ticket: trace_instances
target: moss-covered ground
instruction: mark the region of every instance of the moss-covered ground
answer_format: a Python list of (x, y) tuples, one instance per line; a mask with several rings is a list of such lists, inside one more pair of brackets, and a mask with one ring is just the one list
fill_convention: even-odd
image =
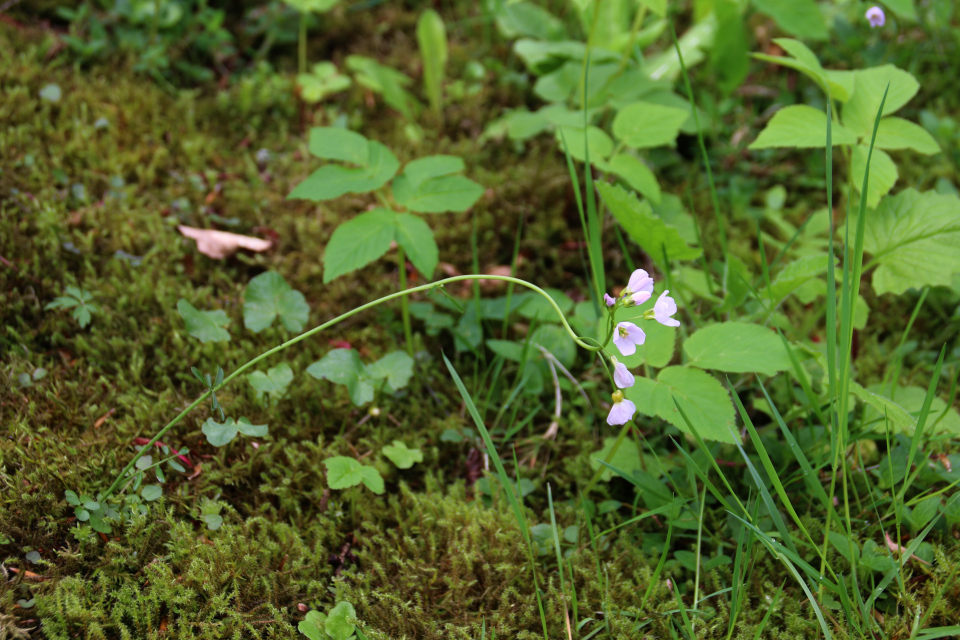
[[(79, 68), (47, 56), (54, 36), (37, 26), (0, 26), (0, 638), (293, 638), (307, 608), (326, 610), (341, 599), (353, 603), (367, 638), (481, 638), (543, 637), (531, 571), (518, 523), (503, 498), (485, 499), (478, 492), (476, 442), (443, 442), (441, 432), (472, 426), (440, 356), (455, 353), (452, 338), (427, 336), (417, 324), (418, 371), (406, 392), (383, 400), (381, 417), (368, 420), (341, 389), (299, 374), (279, 403), (264, 406), (242, 380), (218, 393), (230, 413), (271, 425), (269, 438), (240, 438), (223, 448), (210, 447), (199, 429), (212, 413), (207, 404), (168, 433), (165, 444), (190, 450), (187, 472), (168, 476), (162, 498), (106, 536), (79, 524), (63, 492), (104, 490), (134, 453), (135, 438), (149, 437), (199, 395), (190, 367), (231, 370), (291, 336), (277, 325), (258, 334), (242, 330), (242, 294), (248, 280), (267, 269), (276, 271), (307, 297), (311, 327), (399, 286), (393, 257), (324, 286), (319, 255), (337, 224), (372, 204), (370, 197), (346, 197), (319, 206), (284, 198), (314, 167), (306, 156), (305, 117), (322, 124), (323, 111), (306, 116), (281, 76), (173, 94), (119, 62)], [(520, 156), (508, 142), (478, 146), (477, 135), (513, 90), (493, 83), (484, 92), (452, 107), (442, 125), (425, 118), (423, 141), (412, 145), (395, 113), (357, 88), (338, 105), (359, 129), (392, 147), (402, 161), (433, 153), (459, 154), (487, 192), (471, 214), (449, 215), (434, 224), (443, 262), (459, 273), (471, 272), (473, 230), (483, 270), (509, 264), (518, 222), (525, 219), (519, 276), (582, 299), (579, 223), (567, 169), (549, 139), (529, 144)], [(589, 460), (611, 434), (575, 392), (566, 396), (557, 437), (543, 438), (551, 419), (547, 408), (516, 436), (517, 474), (533, 482), (526, 503), (529, 524), (549, 522), (548, 483), (560, 528), (579, 524), (580, 539), (567, 543), (580, 620), (617, 638), (669, 637), (677, 604), (664, 575), (650, 587), (667, 528), (652, 517), (590, 546), (576, 493), (593, 473)], [(944, 589), (960, 558), (956, 523), (939, 526), (929, 537), (932, 566), (911, 565), (909, 596), (876, 615), (889, 637), (907, 638), (916, 611), (934, 607), (928, 626), (960, 624), (960, 586)], [(750, 639), (772, 605), (764, 638), (819, 638), (810, 605), (781, 563), (759, 552), (748, 575), (748, 599), (734, 636)], [(399, 308), (389, 305), (359, 315), (281, 356), (299, 373), (343, 340), (373, 359), (403, 346)], [(270, 252), (210, 260), (176, 230), (177, 223), (210, 228), (216, 219), (233, 219), (230, 231), (276, 239)], [(909, 311), (872, 299), (874, 323), (860, 335), (863, 375), (879, 379)], [(382, 497), (362, 488), (330, 491), (321, 461), (333, 455), (355, 456), (376, 467), (387, 481)], [(567, 637), (567, 603), (552, 549), (536, 561), (549, 638)], [(915, 328), (915, 355), (906, 360), (904, 376), (926, 386), (930, 351), (957, 334), (936, 312), (924, 312)], [(367, 52), (403, 68), (380, 24), (409, 27), (416, 14), (386, 8), (350, 23)], [(231, 342), (202, 344), (187, 334), (175, 306), (179, 298), (231, 316)], [(671, 557), (669, 575), (685, 598), (730, 588), (732, 565), (723, 564), (697, 575)], [(630, 485), (617, 479), (593, 489), (592, 502), (621, 501), (620, 509), (595, 516), (591, 525), (603, 531), (623, 522), (637, 505)], [(64, 312), (44, 308), (69, 285), (91, 291), (98, 310), (84, 330)], [(727, 638), (726, 597), (706, 599), (697, 638)], [(423, 463), (399, 470), (379, 452), (396, 438), (424, 452)], [(481, 386), (476, 358), (463, 352), (453, 360), (471, 388)], [(711, 502), (704, 529), (713, 541), (729, 525), (723, 510)], [(671, 171), (676, 190), (693, 189), (684, 178), (694, 165), (678, 156)], [(694, 549), (697, 530), (674, 531), (673, 551)], [(641, 426), (663, 451), (673, 449), (658, 421)], [(622, 254), (612, 250), (607, 263), (613, 280), (627, 274)], [(582, 360), (576, 372), (587, 388), (603, 376)], [(64, 92), (58, 103), (42, 101), (37, 92), (52, 81)], [(822, 520), (813, 509), (802, 516), (813, 538), (821, 538)], [(218, 504), (224, 525), (211, 531), (200, 517)], [(733, 244), (754, 251), (749, 219)], [(769, 187), (790, 167), (776, 166), (762, 178)], [(471, 53), (454, 45), (452, 65), (462, 65)], [(932, 305), (949, 319), (950, 303), (931, 295)], [(40, 368), (48, 373), (27, 386), (18, 380)], [(746, 473), (737, 470), (737, 488), (750, 491)], [(665, 452), (668, 467), (682, 466), (682, 457)], [(711, 215), (701, 216), (709, 246)], [(715, 546), (710, 553), (734, 555), (730, 547)], [(730, 155), (730, 171), (746, 162)], [(827, 611), (839, 629), (841, 611)], [(745, 115), (728, 115), (731, 129)], [(788, 595), (772, 601), (782, 583)], [(708, 198), (698, 181), (695, 198)]]

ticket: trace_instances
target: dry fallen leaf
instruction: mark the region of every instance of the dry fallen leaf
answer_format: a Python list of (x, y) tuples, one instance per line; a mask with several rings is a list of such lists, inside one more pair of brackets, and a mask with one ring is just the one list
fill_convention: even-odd
[[(885, 539), (887, 546), (893, 553), (900, 554), (905, 553), (906, 549), (894, 542), (888, 533), (884, 530)], [(930, 563), (914, 555), (912, 555), (909, 560), (915, 560), (921, 563), (929, 566)]]
[(181, 234), (196, 241), (198, 250), (203, 254), (215, 259), (223, 259), (234, 253), (241, 248), (256, 252), (262, 252), (267, 250), (273, 245), (270, 241), (248, 236), (214, 230), (195, 228), (181, 225), (177, 227)]

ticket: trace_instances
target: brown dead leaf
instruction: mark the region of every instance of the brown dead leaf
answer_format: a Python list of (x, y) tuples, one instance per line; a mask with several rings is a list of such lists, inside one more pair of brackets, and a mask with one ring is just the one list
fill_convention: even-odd
[[(884, 533), (887, 546), (892, 552), (899, 555), (907, 551), (902, 547), (892, 540), (889, 534), (885, 531)], [(930, 566), (930, 563), (914, 555), (912, 555), (909, 560), (915, 560), (923, 564)]]
[(239, 249), (245, 249), (256, 252), (262, 252), (268, 250), (273, 244), (269, 241), (258, 238), (220, 231), (207, 229), (200, 229), (181, 225), (177, 227), (181, 234), (196, 241), (198, 251), (203, 254), (215, 259), (223, 259), (233, 254)]

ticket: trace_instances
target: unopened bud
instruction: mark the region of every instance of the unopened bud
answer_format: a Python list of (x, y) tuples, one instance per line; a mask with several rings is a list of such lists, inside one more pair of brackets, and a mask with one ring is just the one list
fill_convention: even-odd
[(373, 406), (375, 407), (371, 407), (368, 411), (369, 415), (373, 417), (379, 417), (381, 413), (381, 411), (379, 407)]

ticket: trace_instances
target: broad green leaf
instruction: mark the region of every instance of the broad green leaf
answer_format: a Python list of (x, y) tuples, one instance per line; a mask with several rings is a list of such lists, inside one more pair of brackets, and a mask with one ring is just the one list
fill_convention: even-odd
[(202, 426), (202, 431), (210, 444), (216, 447), (224, 446), (233, 440), (239, 432), (236, 422), (231, 418), (227, 418), (224, 423), (218, 423), (212, 418), (208, 418)]
[[(537, 328), (529, 338), (532, 343), (541, 346), (549, 352), (566, 368), (571, 368), (576, 358), (577, 348), (571, 337), (563, 327), (555, 324), (543, 324)], [(535, 352), (531, 352), (531, 356), (540, 356)]]
[(911, 288), (919, 289), (925, 286), (950, 286), (953, 274), (960, 273), (960, 199), (951, 195), (942, 195), (932, 191), (921, 193), (911, 188), (884, 199), (876, 210), (867, 213), (864, 248), (876, 265), (872, 280), (874, 290), (879, 295), (887, 292), (900, 294)]
[(620, 109), (613, 121), (613, 132), (615, 137), (632, 148), (650, 148), (674, 144), (681, 127), (690, 115), (689, 111), (674, 107), (642, 101), (638, 101)]
[(586, 158), (586, 152), (588, 148), (591, 162), (605, 158), (613, 151), (614, 143), (606, 132), (596, 126), (590, 125), (587, 129), (585, 146), (584, 131), (582, 127), (563, 126), (558, 128), (556, 135), (556, 139), (562, 151), (568, 150), (571, 156), (577, 160), (584, 162)]
[(883, 4), (897, 15), (898, 17), (915, 22), (918, 18), (914, 2), (914, 0), (884, 0)]
[(702, 438), (734, 444), (736, 442), (733, 406), (726, 390), (712, 375), (695, 368), (672, 366), (661, 370), (656, 381), (637, 376), (635, 385), (625, 391), (626, 397), (635, 403), (638, 411), (644, 415), (660, 417), (685, 432), (689, 432), (689, 428), (674, 404), (675, 397), (694, 427)]
[[(631, 475), (636, 471), (646, 471), (657, 477), (662, 475), (663, 469), (655, 459), (639, 451), (636, 442), (630, 438), (622, 442), (609, 464), (614, 467)], [(614, 437), (604, 438), (602, 449), (590, 455), (590, 465), (595, 471), (601, 467), (599, 460), (606, 460), (616, 441)], [(601, 481), (608, 481), (615, 475), (607, 467), (601, 476)]]
[(392, 444), (383, 447), (382, 452), (396, 466), (401, 469), (410, 469), (415, 463), (423, 462), (423, 453), (418, 449), (411, 449), (407, 448), (406, 444), (399, 440), (393, 440)]
[(407, 386), (413, 374), (414, 361), (407, 353), (400, 351), (394, 351), (384, 356), (377, 361), (366, 366), (367, 375), (373, 379), (387, 379), (387, 384), (395, 391)]
[(867, 430), (875, 432), (886, 432), (886, 420), (889, 420), (891, 432), (912, 435), (916, 428), (916, 419), (900, 405), (887, 397), (874, 385), (872, 390), (866, 389), (854, 381), (851, 381), (851, 395), (863, 402), (870, 408), (864, 415), (863, 425)]
[(939, 153), (941, 149), (933, 137), (922, 127), (914, 123), (894, 116), (881, 119), (878, 129), (875, 146), (882, 149), (894, 150), (901, 149), (911, 149), (923, 154), (934, 154)]
[(394, 221), (396, 225), (395, 240), (404, 250), (408, 259), (412, 262), (415, 268), (428, 280), (432, 279), (433, 273), (439, 261), (439, 251), (432, 231), (427, 223), (422, 219), (412, 214), (396, 214)]
[[(776, 112), (773, 117), (758, 137), (748, 148), (753, 149), (761, 149), (775, 147), (806, 148), (826, 147), (826, 112), (804, 105), (791, 105), (783, 108)], [(832, 125), (832, 141), (834, 145), (851, 145), (857, 143), (857, 137), (834, 121)]]
[(396, 214), (385, 209), (376, 209), (361, 214), (342, 224), (335, 230), (329, 241), (323, 257), (324, 271), (324, 283), (328, 283), (340, 276), (360, 268), (385, 254), (396, 236)]
[[(892, 400), (888, 399), (889, 385), (874, 384), (867, 388), (867, 392), (882, 397), (885, 403), (894, 403), (910, 417), (909, 429), (903, 428), (903, 420), (891, 420), (891, 427), (896, 431), (912, 436), (928, 390), (918, 386), (896, 386)], [(960, 435), (960, 413), (952, 407), (941, 417), (947, 407), (946, 402), (940, 398), (935, 396), (932, 401), (930, 410), (924, 430), (924, 436), (946, 432), (954, 436)], [(864, 423), (870, 430), (882, 432), (885, 430), (883, 409), (887, 409), (887, 417), (891, 412), (888, 407), (879, 407), (873, 403), (867, 403), (870, 405), (864, 415)]]
[(318, 379), (325, 379), (337, 384), (346, 386), (352, 401), (357, 406), (361, 406), (373, 400), (375, 390), (366, 367), (361, 360), (359, 355), (354, 349), (333, 349), (320, 360), (310, 365), (306, 370), (308, 374)]
[(208, 311), (200, 311), (182, 297), (177, 304), (178, 312), (184, 320), (188, 333), (203, 342), (220, 341), (229, 341), (231, 334), (224, 328), (230, 324), (230, 319), (223, 310)]
[[(898, 171), (896, 165), (887, 153), (880, 149), (874, 147), (870, 161), (870, 171), (868, 189), (866, 196), (868, 207), (873, 208), (878, 205), (882, 197), (892, 189), (898, 177)], [(853, 182), (858, 191), (862, 189), (863, 181), (866, 170), (869, 147), (863, 144), (853, 147), (851, 167), (850, 171)]]
[[(347, 193), (364, 193), (378, 189), (388, 182), (396, 173), (400, 166), (396, 156), (386, 147), (377, 141), (367, 141), (367, 161), (357, 169), (334, 164), (329, 164), (321, 167), (296, 186), (286, 199), (303, 199), (318, 202), (337, 198)], [(326, 128), (331, 132), (337, 128)]]
[(529, 37), (539, 40), (553, 41), (562, 40), (568, 36), (563, 21), (556, 17), (545, 9), (532, 2), (522, 1), (521, 2), (503, 3), (496, 14), (496, 25), (502, 36), (508, 40), (520, 37)]
[(310, 640), (329, 640), (325, 630), (326, 615), (320, 612), (314, 610), (308, 612), (304, 620), (298, 623), (298, 631)]
[(655, 215), (660, 218), (670, 226), (675, 227), (682, 238), (689, 244), (696, 244), (698, 240), (698, 234), (694, 218), (685, 208), (680, 198), (676, 194), (667, 193), (662, 195), (661, 203), (651, 202), (651, 207)]
[(448, 57), (448, 46), (445, 25), (439, 14), (434, 9), (425, 9), (420, 15), (417, 22), (416, 33), (422, 64), (425, 93), (428, 97), (431, 107), (436, 113), (440, 113), (442, 106), (443, 80)]
[(763, 295), (775, 306), (798, 288), (813, 279), (818, 277), (827, 272), (828, 260), (826, 255), (814, 255), (800, 258), (787, 264), (775, 277), (772, 282), (772, 288), (764, 288)]
[(881, 101), (889, 83), (889, 88), (883, 110), (884, 116), (894, 113), (908, 102), (918, 92), (919, 84), (911, 74), (889, 64), (878, 67), (857, 71), (855, 75), (855, 90), (853, 96), (844, 106), (841, 113), (843, 125), (858, 135), (867, 139), (871, 136), (876, 116), (880, 108)]
[(485, 343), (493, 352), (507, 360), (520, 363), (523, 359), (524, 346), (519, 342), (506, 340), (492, 339), (487, 339)]
[(361, 134), (339, 127), (315, 127), (310, 130), (308, 147), (311, 154), (321, 159), (342, 161), (363, 167), (369, 166), (369, 140)]
[(814, 0), (752, 0), (753, 6), (760, 12), (770, 16), (783, 31), (802, 39), (809, 40), (826, 40), (829, 33), (825, 16), (818, 5)]
[[(519, 314), (527, 319), (550, 322), (559, 322), (557, 311), (544, 297), (538, 294), (534, 294), (528, 298), (526, 302), (519, 307)], [(562, 314), (567, 314), (573, 309), (574, 303), (572, 299), (560, 290), (549, 288), (543, 289), (556, 304)], [(497, 319), (503, 319), (501, 314)]]
[(616, 185), (599, 182), (596, 187), (608, 208), (630, 237), (659, 265), (663, 266), (664, 250), (669, 260), (691, 260), (700, 256), (701, 249), (689, 246), (674, 227), (667, 225), (664, 221), (653, 214), (649, 203), (640, 201), (631, 193)]
[(327, 469), (327, 476), (328, 484), (331, 489), (343, 489), (353, 487), (362, 483), (375, 493), (381, 495), (384, 491), (383, 479), (375, 468), (363, 465), (353, 458), (342, 456), (336, 456), (326, 459), (323, 463)]
[(697, 331), (685, 341), (683, 348), (689, 359), (686, 365), (735, 373), (757, 372), (769, 376), (790, 368), (791, 360), (776, 332), (756, 324), (741, 322), (724, 322), (710, 325)]
[(247, 417), (242, 417), (237, 420), (237, 428), (241, 434), (250, 437), (266, 437), (268, 434), (268, 425), (254, 425)]
[(615, 174), (622, 179), (631, 187), (653, 203), (658, 205), (661, 201), (661, 189), (657, 180), (653, 173), (642, 160), (630, 155), (621, 153), (614, 156), (607, 162), (593, 162), (594, 165), (601, 169)]
[(354, 608), (349, 602), (341, 601), (330, 611), (324, 624), (324, 628), (331, 640), (348, 640), (353, 636), (355, 627), (356, 615)]
[(304, 13), (311, 12), (322, 13), (328, 11), (338, 4), (341, 0), (283, 0), (284, 3)]
[(832, 97), (842, 102), (846, 102), (853, 95), (854, 85), (853, 72), (825, 70), (814, 53), (804, 44), (797, 40), (789, 38), (777, 38), (773, 41), (793, 57), (789, 58), (762, 54), (753, 54), (754, 58), (765, 61), (783, 65), (797, 70), (811, 78), (825, 91), (829, 88), (829, 92)]
[(289, 364), (283, 362), (271, 368), (265, 373), (260, 371), (256, 371), (248, 375), (248, 380), (250, 384), (257, 392), (259, 397), (266, 393), (274, 398), (278, 398), (284, 394), (292, 381), (293, 377), (293, 372)]
[(460, 157), (449, 155), (434, 155), (424, 157), (410, 162), (405, 166), (401, 176), (407, 180), (410, 186), (414, 189), (427, 179), (459, 173), (465, 170), (464, 162)]
[(248, 283), (244, 298), (244, 325), (256, 334), (272, 325), (275, 319), (279, 317), (282, 325), (289, 331), (300, 333), (308, 320), (309, 307), (302, 293), (293, 289), (279, 273), (268, 271), (255, 277)]
[(739, 0), (715, 0), (714, 11), (717, 22), (717, 32), (710, 55), (711, 70), (716, 74), (719, 87), (724, 94), (728, 95), (742, 83), (749, 71), (748, 36), (742, 11), (743, 5)]
[(426, 213), (463, 212), (473, 206), (483, 193), (483, 187), (462, 175), (451, 175), (429, 178), (415, 185), (403, 174), (393, 182), (393, 193), (398, 203), (412, 211)]
[(159, 485), (146, 485), (141, 490), (141, 496), (145, 501), (150, 502), (157, 500), (163, 495), (163, 488)]

